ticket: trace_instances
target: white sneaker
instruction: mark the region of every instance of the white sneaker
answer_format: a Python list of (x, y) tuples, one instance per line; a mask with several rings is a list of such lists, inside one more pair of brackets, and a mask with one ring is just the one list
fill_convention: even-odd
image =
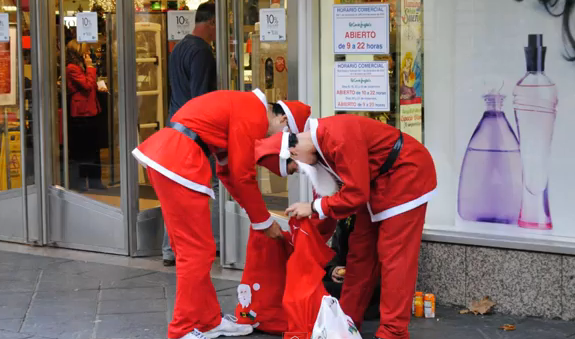
[(202, 334), (208, 339), (212, 339), (222, 336), (247, 336), (253, 332), (253, 328), (251, 325), (237, 324), (237, 318), (231, 315), (227, 315), (222, 318), (221, 324), (215, 328)]
[(193, 331), (187, 334), (183, 337), (180, 339), (207, 339), (202, 332), (201, 332), (196, 329), (193, 330)]

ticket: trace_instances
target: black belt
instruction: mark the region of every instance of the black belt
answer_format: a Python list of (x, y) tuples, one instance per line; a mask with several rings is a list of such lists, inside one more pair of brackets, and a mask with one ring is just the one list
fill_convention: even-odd
[(387, 158), (381, 168), (379, 174), (381, 175), (389, 171), (390, 170), (397, 159), (402, 148), (403, 144), (403, 135), (401, 131), (399, 137), (395, 143)]
[(185, 135), (194, 141), (201, 148), (205, 155), (209, 158), (211, 153), (207, 145), (196, 133), (182, 124), (180, 123), (175, 122), (171, 122), (168, 126), (169, 127), (176, 130)]

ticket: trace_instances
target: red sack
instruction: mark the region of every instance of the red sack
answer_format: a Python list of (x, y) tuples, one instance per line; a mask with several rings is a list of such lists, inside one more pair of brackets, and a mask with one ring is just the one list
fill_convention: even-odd
[(238, 287), (238, 304), (235, 311), (238, 323), (252, 325), (257, 329), (272, 334), (281, 334), (287, 331), (287, 319), (282, 304), (282, 299), (285, 285), (286, 273), (286, 266), (290, 244), (286, 241), (292, 237), (288, 232), (283, 233), (286, 238), (280, 240), (270, 239), (263, 232), (250, 229), (249, 237), (247, 246), (246, 263), (243, 273), (241, 283)]
[(294, 238), (294, 250), (287, 262), (287, 270), (285, 290), (283, 298), (283, 305), (287, 316), (288, 332), (307, 333), (310, 338), (320, 308), (323, 296), (329, 295), (325, 289), (322, 280), (325, 274), (324, 268), (335, 254), (327, 245), (317, 229), (313, 226), (309, 219), (304, 219), (297, 221), (291, 218), (292, 231)]

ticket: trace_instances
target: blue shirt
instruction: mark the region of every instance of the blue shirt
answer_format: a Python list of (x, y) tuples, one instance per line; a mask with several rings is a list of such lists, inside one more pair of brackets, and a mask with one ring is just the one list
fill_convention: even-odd
[(170, 99), (168, 121), (187, 101), (217, 89), (216, 61), (213, 54), (211, 46), (204, 40), (198, 36), (188, 35), (176, 45), (169, 58), (168, 68), (171, 94)]

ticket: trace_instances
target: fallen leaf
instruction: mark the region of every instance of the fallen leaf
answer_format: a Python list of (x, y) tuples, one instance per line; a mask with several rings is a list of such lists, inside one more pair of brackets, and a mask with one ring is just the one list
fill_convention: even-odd
[(484, 297), (483, 299), (478, 301), (476, 300), (472, 301), (469, 310), (475, 314), (480, 314), (482, 315), (490, 313), (496, 304), (495, 302), (491, 301), (489, 297)]
[(514, 325), (508, 324), (506, 324), (502, 326), (499, 328), (505, 331), (512, 331), (516, 330), (516, 326)]
[(470, 313), (470, 310), (468, 309), (463, 309), (465, 310), (461, 310), (460, 309), (459, 314), (466, 314)]

